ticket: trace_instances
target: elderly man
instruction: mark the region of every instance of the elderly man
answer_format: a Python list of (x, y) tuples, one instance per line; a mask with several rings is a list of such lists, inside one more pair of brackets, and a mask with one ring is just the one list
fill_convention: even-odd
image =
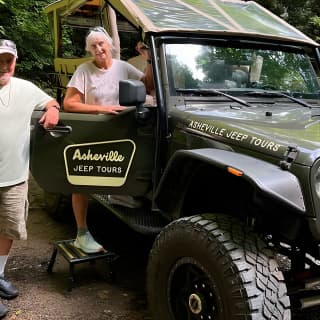
[[(58, 123), (60, 106), (58, 102), (32, 83), (28, 81), (14, 77), (17, 55), (16, 45), (12, 40), (0, 39), (0, 297), (3, 299), (10, 299), (14, 298), (18, 295), (18, 291), (13, 284), (5, 279), (4, 274), (5, 268), (10, 250), (12, 246), (13, 240), (27, 239), (26, 223), (28, 203), (27, 197), (28, 187), (29, 161), (30, 127), (31, 116), (34, 109), (46, 110), (40, 121), (44, 128), (52, 128)], [(0, 318), (4, 317), (8, 311), (7, 307), (0, 303)]]

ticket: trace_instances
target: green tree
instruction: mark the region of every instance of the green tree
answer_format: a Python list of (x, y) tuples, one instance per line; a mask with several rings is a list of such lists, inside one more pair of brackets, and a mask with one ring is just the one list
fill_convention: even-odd
[(48, 81), (48, 74), (52, 67), (52, 48), (51, 33), (49, 30), (47, 18), (44, 12), (44, 8), (51, 0), (0, 0), (0, 38), (12, 39), (17, 44), (18, 52), (18, 56), (16, 74), (23, 78), (29, 79), (46, 88)]
[(316, 41), (320, 41), (320, 0), (256, 0), (256, 2), (260, 4), (274, 13), (284, 19), (290, 24), (294, 26), (301, 31)]

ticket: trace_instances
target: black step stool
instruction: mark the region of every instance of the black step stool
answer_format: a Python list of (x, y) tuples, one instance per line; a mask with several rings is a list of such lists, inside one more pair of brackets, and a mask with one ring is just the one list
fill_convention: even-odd
[(70, 279), (70, 284), (67, 291), (71, 292), (71, 291), (75, 284), (75, 279), (74, 266), (81, 263), (88, 262), (93, 263), (97, 260), (102, 259), (106, 260), (109, 271), (109, 277), (113, 279), (113, 272), (112, 263), (116, 261), (119, 256), (114, 253), (109, 251), (105, 251), (91, 254), (87, 254), (73, 245), (75, 239), (63, 240), (54, 242), (54, 247), (52, 255), (47, 268), (48, 273), (53, 273), (53, 268), (58, 252), (68, 261), (69, 265), (69, 270), (70, 274), (69, 281)]

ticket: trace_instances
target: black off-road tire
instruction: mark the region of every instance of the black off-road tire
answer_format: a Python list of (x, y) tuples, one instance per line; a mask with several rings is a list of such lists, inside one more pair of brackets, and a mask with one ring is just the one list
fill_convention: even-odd
[(272, 252), (257, 234), (234, 218), (224, 215), (205, 214), (176, 220), (163, 229), (156, 239), (150, 254), (147, 271), (147, 292), (150, 311), (153, 320), (191, 320), (195, 319), (230, 320), (287, 320), (291, 319), (290, 304), (284, 279)]
[(72, 207), (71, 196), (69, 196), (57, 193), (52, 193), (44, 191), (44, 204), (46, 212), (55, 220), (60, 222), (64, 222), (69, 221), (72, 217)]

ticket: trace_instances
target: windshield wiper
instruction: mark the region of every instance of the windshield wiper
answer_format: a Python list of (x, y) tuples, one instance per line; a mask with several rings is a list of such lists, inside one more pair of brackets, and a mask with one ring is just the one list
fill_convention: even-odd
[(265, 91), (249, 91), (251, 92), (246, 92), (246, 95), (256, 96), (273, 97), (284, 97), (303, 106), (308, 108), (310, 109), (314, 108), (311, 105), (299, 99), (295, 98), (291, 96), (281, 92)]
[(176, 88), (176, 92), (187, 93), (197, 93), (211, 95), (213, 94), (223, 96), (228, 98), (231, 100), (247, 107), (252, 107), (252, 105), (247, 102), (243, 100), (230, 95), (218, 90), (214, 89), (192, 89)]

